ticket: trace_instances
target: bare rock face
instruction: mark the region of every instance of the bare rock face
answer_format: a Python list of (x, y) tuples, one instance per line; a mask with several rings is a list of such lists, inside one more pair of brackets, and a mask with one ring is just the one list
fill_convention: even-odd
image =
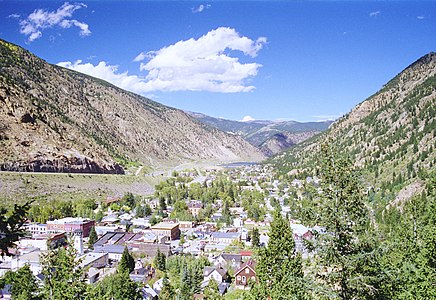
[(5, 170), (50, 172), (109, 173), (123, 174), (122, 164), (134, 161), (148, 166), (171, 165), (200, 160), (212, 160), (221, 162), (238, 161), (258, 161), (264, 158), (262, 153), (242, 139), (211, 128), (198, 122), (182, 111), (165, 106), (145, 98), (120, 89), (104, 81), (53, 65), (47, 63), (21, 48), (0, 39), (0, 149), (0, 169)]

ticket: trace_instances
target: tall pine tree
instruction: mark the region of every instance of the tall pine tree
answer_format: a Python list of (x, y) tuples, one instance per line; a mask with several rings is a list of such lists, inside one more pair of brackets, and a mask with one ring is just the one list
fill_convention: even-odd
[(321, 190), (318, 194), (320, 198), (318, 215), (320, 223), (325, 227), (326, 233), (318, 236), (317, 240), (318, 264), (320, 268), (317, 274), (321, 281), (327, 283), (329, 289), (341, 299), (361, 299), (378, 298), (379, 286), (384, 277), (380, 270), (379, 255), (374, 238), (370, 233), (374, 231), (370, 227), (370, 216), (364, 202), (364, 198), (359, 180), (359, 173), (353, 166), (350, 160), (338, 156), (328, 144), (322, 144), (322, 159), (320, 171), (321, 180), (320, 185)]
[(127, 272), (128, 274), (132, 272), (134, 270), (135, 264), (134, 258), (133, 258), (128, 249), (127, 246), (125, 246), (121, 259), (118, 266), (118, 272), (122, 273), (123, 272)]
[(288, 221), (282, 217), (280, 212), (276, 209), (270, 229), (268, 246), (259, 250), (259, 259), (256, 268), (256, 273), (258, 280), (258, 284), (253, 284), (250, 292), (245, 295), (246, 299), (269, 299), (273, 300), (284, 299), (305, 299), (305, 290), (303, 285), (302, 256), (296, 253), (292, 230)]

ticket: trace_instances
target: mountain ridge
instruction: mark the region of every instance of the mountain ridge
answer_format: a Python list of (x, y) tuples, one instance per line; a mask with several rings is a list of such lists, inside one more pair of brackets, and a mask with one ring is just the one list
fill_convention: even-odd
[[(357, 105), (348, 113), (332, 124), (329, 129), (315, 138), (304, 142), (285, 153), (278, 155), (270, 160), (279, 170), (280, 174), (292, 177), (302, 174), (312, 175), (320, 149), (320, 145), (327, 142), (333, 145), (337, 151), (349, 157), (361, 170), (368, 189), (376, 191), (390, 192), (390, 201), (402, 193), (413, 194), (408, 187), (416, 187), (424, 173), (431, 172), (436, 164), (436, 154), (434, 150), (436, 146), (436, 53), (431, 52), (411, 64), (391, 80), (386, 83), (380, 90)], [(417, 187), (414, 192), (420, 192)]]
[(54, 65), (49, 64), (28, 51), (6, 41), (0, 40), (0, 100), (3, 104), (0, 110), (0, 143), (4, 150), (0, 158), (0, 170), (63, 172), (124, 173), (122, 165), (137, 163), (154, 167), (161, 165), (174, 165), (190, 161), (205, 160), (224, 162), (245, 160), (256, 161), (262, 160), (264, 156), (256, 149), (240, 138), (225, 133), (202, 124), (182, 111), (161, 104), (141, 96), (123, 90), (105, 81)]
[(240, 121), (212, 117), (201, 113), (185, 111), (189, 114), (201, 122), (229, 133), (241, 136), (251, 144), (257, 147), (268, 157), (281, 152), (327, 129), (333, 121), (308, 122), (286, 121), (258, 120)]

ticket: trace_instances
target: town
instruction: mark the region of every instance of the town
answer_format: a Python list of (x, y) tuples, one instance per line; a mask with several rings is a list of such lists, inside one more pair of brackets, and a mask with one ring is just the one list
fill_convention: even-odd
[[(85, 200), (81, 203), (47, 203), (43, 206), (33, 206), (30, 211), (29, 221), (25, 225), (27, 235), (20, 239), (16, 249), (10, 249), (14, 256), (3, 256), (0, 266), (0, 278), (8, 271), (15, 271), (27, 265), (38, 280), (43, 281), (41, 258), (50, 250), (69, 245), (75, 249), (74, 253), (81, 269), (85, 270), (87, 283), (92, 285), (115, 273), (126, 254), (132, 262), (129, 272), (130, 279), (137, 284), (143, 299), (158, 299), (166, 283), (180, 290), (183, 270), (171, 265), (185, 265), (189, 262), (196, 266), (191, 272), (198, 272), (190, 276), (197, 279), (189, 289), (193, 299), (203, 299), (205, 293), (216, 293), (220, 296), (237, 297), (257, 281), (255, 268), (258, 248), (268, 245), (268, 232), (274, 210), (279, 210), (289, 223), (295, 243), (295, 248), (305, 259), (312, 255), (306, 247), (306, 242), (313, 240), (316, 235), (323, 232), (323, 228), (318, 226), (309, 228), (296, 219), (293, 208), (297, 200), (302, 198), (303, 185), (309, 184), (316, 187), (319, 179), (308, 177), (303, 181), (295, 179), (288, 185), (275, 178), (271, 167), (267, 165), (248, 164), (237, 167), (230, 166), (199, 170), (174, 171), (171, 177), (157, 185), (153, 195), (140, 196), (129, 193), (121, 197), (107, 197), (98, 203)], [(55, 218), (45, 209), (64, 213)], [(6, 300), (9, 294), (7, 285), (2, 292)]]

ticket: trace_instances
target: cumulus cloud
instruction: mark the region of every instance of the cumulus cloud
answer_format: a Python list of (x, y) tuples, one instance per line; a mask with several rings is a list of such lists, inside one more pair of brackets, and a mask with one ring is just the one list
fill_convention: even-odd
[(209, 4), (206, 5), (202, 4), (197, 7), (191, 9), (193, 13), (200, 13), (204, 11), (204, 10), (209, 8), (212, 6)]
[(226, 53), (230, 50), (242, 52), (245, 56), (255, 57), (267, 41), (265, 37), (261, 37), (254, 41), (247, 37), (240, 35), (235, 29), (222, 27), (207, 33), (198, 39), (183, 40), (159, 50), (140, 54), (134, 59), (139, 62), (139, 58), (149, 58), (148, 62), (140, 64), (140, 70), (147, 72), (146, 80), (151, 90), (172, 91), (179, 91), (183, 90), (221, 92), (227, 93), (236, 92), (246, 92), (254, 90), (255, 86), (248, 86), (244, 83), (248, 78), (256, 76), (261, 65), (257, 63), (240, 63), (238, 58)]
[(370, 15), (368, 16), (373, 17), (377, 17), (380, 13), (380, 11), (375, 11), (368, 14)]
[(73, 70), (98, 78), (102, 79), (111, 83), (121, 88), (140, 94), (150, 91), (145, 81), (141, 78), (135, 75), (129, 75), (127, 71), (122, 73), (118, 72), (118, 66), (114, 65), (110, 65), (103, 61), (101, 61), (96, 65), (89, 63), (83, 63), (80, 59), (75, 62), (59, 62), (57, 65)]
[(241, 121), (244, 122), (248, 122), (256, 120), (252, 117), (248, 115), (246, 117), (245, 115)]
[(91, 34), (88, 24), (79, 21), (74, 19), (70, 19), (75, 11), (86, 6), (84, 3), (71, 4), (66, 2), (55, 11), (49, 11), (41, 9), (34, 10), (27, 18), (20, 21), (20, 32), (28, 37), (28, 42), (31, 42), (41, 37), (44, 30), (50, 28), (57, 26), (64, 28), (69, 28), (73, 26), (80, 28), (80, 36), (87, 36)]
[(416, 17), (418, 18), (417, 19), (421, 20), (425, 19), (425, 17), (421, 15)]
[(61, 62), (57, 64), (107, 81), (124, 89), (143, 95), (156, 91), (203, 91), (227, 93), (244, 92), (252, 91), (256, 87), (246, 84), (246, 80), (257, 75), (258, 70), (262, 65), (255, 63), (240, 63), (238, 58), (229, 55), (225, 50), (239, 51), (248, 56), (254, 58), (266, 42), (266, 38), (261, 37), (255, 41), (240, 35), (232, 28), (218, 28), (197, 39), (192, 39), (181, 41), (159, 50), (146, 53), (142, 52), (135, 57), (133, 61), (140, 62), (140, 70), (148, 73), (143, 77), (118, 71), (118, 66), (110, 65), (103, 61), (95, 65), (88, 63), (84, 63), (80, 60), (73, 62)]

